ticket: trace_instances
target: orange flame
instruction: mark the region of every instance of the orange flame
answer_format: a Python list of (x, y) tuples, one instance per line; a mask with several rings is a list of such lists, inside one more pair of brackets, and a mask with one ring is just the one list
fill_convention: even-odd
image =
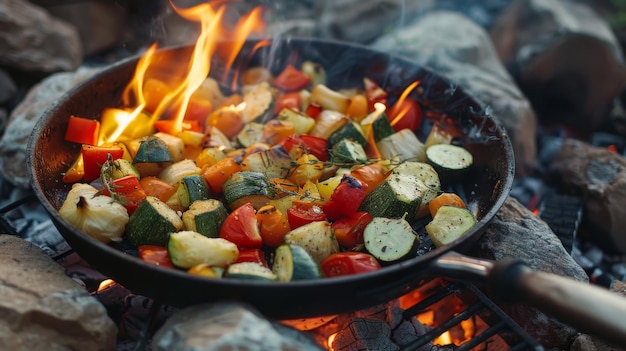
[[(208, 77), (211, 70), (211, 57), (221, 57), (229, 69), (249, 36), (254, 33), (262, 33), (265, 27), (262, 18), (262, 10), (258, 7), (238, 21), (233, 28), (227, 28), (224, 19), (228, 1), (216, 1), (204, 3), (188, 8), (178, 8), (170, 1), (171, 6), (182, 18), (200, 23), (200, 33), (192, 50), (176, 51), (176, 55), (170, 52), (157, 52), (157, 44), (152, 45), (138, 61), (135, 74), (124, 90), (122, 98), (125, 109), (106, 109), (101, 117), (102, 127), (100, 144), (111, 142), (125, 138), (137, 138), (153, 133), (153, 123), (160, 119), (172, 119), (176, 121), (174, 129), (180, 131), (194, 93)], [(229, 38), (226, 43), (222, 38)]]
[[(408, 96), (420, 83), (419, 81), (415, 81), (406, 88), (401, 95), (396, 103), (399, 106), (403, 106), (402, 103), (406, 100)], [(390, 123), (393, 126), (399, 122), (408, 112), (410, 108), (409, 105), (404, 105), (404, 107), (400, 110), (396, 116)]]

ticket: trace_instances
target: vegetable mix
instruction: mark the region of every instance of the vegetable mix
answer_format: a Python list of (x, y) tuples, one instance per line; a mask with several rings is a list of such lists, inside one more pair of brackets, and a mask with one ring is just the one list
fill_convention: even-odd
[[(59, 212), (62, 217), (87, 235), (105, 243), (125, 241), (136, 248), (140, 259), (151, 264), (212, 278), (231, 278), (285, 281), (331, 277), (369, 272), (414, 255), (420, 240), (411, 224), (417, 219), (425, 219), (427, 233), (437, 246), (445, 245), (465, 234), (477, 222), (458, 195), (442, 192), (442, 183), (453, 181), (472, 165), (472, 155), (466, 149), (450, 144), (452, 139), (436, 128), (423, 143), (414, 133), (423, 124), (421, 106), (409, 94), (418, 84), (411, 85), (400, 98), (390, 104), (391, 96), (375, 82), (365, 76), (362, 86), (337, 91), (325, 85), (325, 72), (319, 65), (308, 61), (297, 67), (289, 65), (276, 76), (262, 67), (250, 68), (241, 74), (242, 91), (225, 96), (213, 78), (207, 78), (191, 100), (184, 121), (160, 120), (153, 124), (154, 131), (139, 137), (125, 135), (110, 143), (99, 143), (100, 122), (76, 116), (69, 118), (66, 140), (82, 144), (81, 155), (63, 176), (64, 182), (74, 183)], [(149, 117), (151, 104), (148, 100), (144, 114)], [(152, 80), (145, 86), (161, 84)]]

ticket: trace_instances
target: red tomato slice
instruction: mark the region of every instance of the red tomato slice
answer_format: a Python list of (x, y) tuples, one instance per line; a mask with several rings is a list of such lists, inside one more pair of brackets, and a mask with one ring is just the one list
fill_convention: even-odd
[(348, 251), (337, 253), (331, 255), (322, 262), (321, 268), (326, 277), (333, 277), (357, 274), (365, 273), (375, 271), (381, 269), (380, 263), (371, 255), (363, 252)]
[(232, 211), (225, 220), (221, 228), (219, 236), (237, 245), (240, 250), (249, 249), (258, 249), (262, 247), (262, 238), (258, 227), (257, 220), (254, 208), (251, 203), (247, 203)]
[(356, 212), (355, 214), (349, 217), (341, 218), (331, 224), (335, 236), (340, 245), (345, 248), (350, 249), (354, 248), (356, 245), (364, 243), (363, 232), (366, 226), (373, 220), (373, 216), (367, 212)]
[(120, 147), (100, 147), (83, 144), (81, 151), (83, 157), (84, 167), (84, 181), (90, 182), (96, 179), (100, 176), (100, 171), (102, 166), (108, 159), (110, 154), (113, 160), (123, 158), (124, 150)]
[(422, 118), (422, 112), (420, 106), (415, 100), (408, 98), (399, 103), (396, 103), (388, 110), (387, 117), (395, 131), (399, 131), (403, 129), (409, 129), (415, 131), (421, 126)]
[(264, 252), (260, 249), (248, 249), (246, 250), (240, 250), (238, 257), (235, 263), (244, 262), (253, 262), (258, 263), (266, 267), (269, 267), (267, 262), (265, 258)]
[(323, 209), (324, 212), (330, 220), (334, 221), (344, 217), (350, 217), (356, 213), (367, 193), (367, 184), (363, 183), (357, 179), (346, 174), (342, 179), (340, 183), (331, 195), (329, 200), (324, 204)]
[(165, 247), (153, 245), (142, 245), (138, 247), (138, 253), (140, 258), (147, 263), (163, 267), (174, 268), (167, 250)]
[(288, 92), (290, 93), (285, 93), (279, 96), (275, 101), (274, 112), (277, 114), (281, 112), (285, 108), (289, 108), (295, 110), (300, 110), (301, 106), (301, 96), (299, 92)]
[(294, 207), (290, 207), (287, 211), (287, 217), (291, 230), (296, 228), (315, 221), (322, 221), (326, 220), (326, 216), (322, 210), (317, 206), (303, 207), (305, 206), (298, 206)]
[(278, 88), (285, 91), (291, 91), (300, 90), (308, 86), (312, 79), (301, 71), (295, 68), (293, 65), (289, 64), (285, 68), (273, 81), (274, 85)]
[(65, 140), (72, 142), (91, 145), (96, 145), (98, 141), (100, 126), (100, 121), (89, 119), (71, 115), (69, 118), (65, 136)]

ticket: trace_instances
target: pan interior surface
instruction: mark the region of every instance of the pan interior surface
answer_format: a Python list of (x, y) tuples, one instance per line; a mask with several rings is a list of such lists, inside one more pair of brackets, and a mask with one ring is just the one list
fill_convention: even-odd
[[(181, 307), (204, 302), (235, 299), (250, 303), (267, 316), (275, 318), (296, 318), (350, 311), (388, 301), (409, 291), (424, 278), (429, 263), (448, 250), (466, 250), (479, 238), (488, 223), (503, 204), (512, 186), (514, 167), (513, 153), (508, 136), (497, 120), (481, 109), (479, 104), (460, 87), (447, 79), (412, 62), (353, 44), (320, 40), (288, 39), (274, 42), (271, 46), (252, 53), (253, 41), (246, 46), (249, 50), (242, 53), (235, 67), (262, 65), (277, 73), (289, 63), (296, 65), (305, 60), (319, 63), (326, 69), (329, 87), (336, 89), (362, 86), (363, 77), (368, 77), (385, 87), (391, 96), (398, 95), (413, 81), (420, 81), (420, 94), (416, 97), (431, 122), (446, 128), (454, 128), (462, 132), (459, 142), (474, 154), (474, 164), (470, 172), (459, 184), (470, 210), (476, 215), (478, 222), (464, 237), (449, 245), (372, 273), (335, 278), (285, 283), (247, 281), (234, 279), (209, 279), (190, 275), (185, 272), (148, 265), (137, 258), (88, 237), (73, 227), (59, 216), (58, 211), (72, 185), (63, 183), (62, 175), (80, 153), (80, 145), (65, 142), (64, 135), (70, 114), (98, 120), (103, 109), (120, 105), (121, 92), (134, 73), (137, 58), (128, 59), (108, 68), (69, 92), (45, 113), (34, 128), (29, 144), (29, 168), (33, 189), (63, 236), (79, 255), (101, 272), (133, 291), (164, 303)], [(227, 72), (217, 64), (210, 74), (221, 78)], [(164, 51), (188, 50), (182, 47), (164, 49)]]

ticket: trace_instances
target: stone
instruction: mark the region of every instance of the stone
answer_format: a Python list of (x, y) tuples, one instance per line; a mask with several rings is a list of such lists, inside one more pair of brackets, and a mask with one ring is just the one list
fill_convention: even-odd
[[(509, 197), (501, 209), (487, 227), (472, 255), (497, 261), (510, 258), (523, 260), (533, 269), (571, 278), (583, 282), (588, 282), (588, 276), (584, 271), (571, 257), (562, 246), (560, 241), (545, 222), (538, 218), (529, 210), (513, 198)], [(572, 339), (577, 335), (577, 331), (536, 309), (520, 303), (507, 303), (499, 302), (500, 307), (526, 331), (534, 339), (548, 349), (552, 347), (563, 349), (568, 349)], [(538, 244), (542, 249), (533, 250)]]
[(426, 66), (451, 79), (481, 103), (485, 109), (489, 108), (494, 116), (499, 119), (511, 138), (515, 155), (517, 176), (523, 176), (532, 170), (536, 154), (536, 117), (531, 105), (522, 92), (517, 87), (513, 79), (499, 60), (487, 32), (482, 28), (461, 14), (445, 11), (436, 11), (429, 13), (411, 25), (396, 30), (383, 36), (372, 44), (373, 48), (408, 58), (422, 65)]
[(263, 317), (253, 308), (244, 304), (233, 302), (222, 302), (218, 303), (198, 305), (184, 309), (174, 314), (154, 335), (151, 346), (153, 351), (190, 350), (198, 351), (259, 350), (274, 350), (278, 351), (297, 350), (304, 350), (319, 351), (324, 349), (318, 345), (306, 334), (276, 322), (271, 322)]
[(555, 0), (516, 0), (496, 19), (490, 33), (499, 57), (516, 79), (521, 89), (530, 100), (540, 120), (546, 123), (559, 123), (581, 132), (592, 132), (606, 127), (610, 122), (610, 114), (626, 83), (626, 71), (621, 47), (607, 22), (588, 5), (581, 2), (566, 2)]
[(626, 234), (623, 229), (626, 225), (626, 213), (623, 205), (626, 201), (626, 159), (620, 155), (611, 151), (606, 148), (593, 146), (586, 142), (574, 139), (566, 139), (555, 155), (548, 169), (548, 180), (564, 192), (572, 193), (583, 198), (584, 208), (584, 214), (580, 225), (590, 234), (590, 239), (608, 250), (626, 253)]
[(74, 26), (80, 38), (80, 42), (82, 49), (82, 56), (88, 56), (111, 48), (121, 42), (127, 23), (128, 12), (126, 8), (117, 3), (92, 0), (88, 1), (72, 2), (59, 3), (61, 2), (52, 3), (44, 1), (42, 5), (49, 13), (57, 19), (61, 20)]
[(82, 49), (79, 35), (73, 26), (55, 18), (42, 8), (24, 0), (0, 0), (0, 24), (3, 34), (0, 38), (0, 65), (22, 71), (51, 73), (62, 71), (71, 71), (77, 69), (82, 62)]
[(43, 80), (31, 89), (26, 96), (11, 113), (4, 134), (0, 140), (0, 174), (13, 185), (25, 189), (30, 187), (30, 181), (26, 166), (28, 140), (35, 125), (44, 112), (52, 105), (65, 93), (73, 87), (97, 72), (98, 68), (82, 68), (74, 72), (63, 72), (54, 74)]
[(17, 93), (17, 87), (14, 81), (8, 73), (4, 70), (0, 68), (0, 105), (4, 104), (10, 101), (16, 97)]
[(0, 318), (0, 349), (7, 350), (100, 350), (104, 351), (115, 350), (117, 329), (113, 321), (109, 318), (103, 305), (73, 280), (67, 276), (62, 268), (40, 249), (28, 242), (16, 236), (1, 234), (0, 239)]

